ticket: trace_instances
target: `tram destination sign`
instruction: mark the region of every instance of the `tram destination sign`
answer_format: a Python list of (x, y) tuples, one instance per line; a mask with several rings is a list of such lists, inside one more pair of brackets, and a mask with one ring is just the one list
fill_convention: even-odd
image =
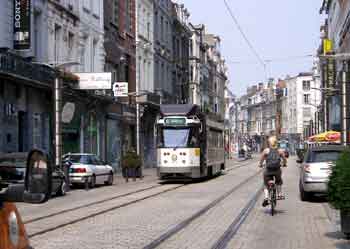
[(186, 118), (166, 118), (164, 121), (165, 124), (168, 125), (175, 125), (173, 126), (182, 125), (186, 125)]

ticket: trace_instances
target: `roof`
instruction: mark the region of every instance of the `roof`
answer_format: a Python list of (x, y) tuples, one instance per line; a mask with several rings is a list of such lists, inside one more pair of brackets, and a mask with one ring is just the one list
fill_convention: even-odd
[(311, 148), (308, 149), (311, 151), (342, 151), (346, 149), (346, 146), (340, 145), (324, 145), (320, 146)]
[(160, 112), (162, 116), (177, 115), (184, 116), (193, 115), (201, 111), (198, 105), (186, 104), (173, 104), (171, 105), (161, 105), (160, 108)]

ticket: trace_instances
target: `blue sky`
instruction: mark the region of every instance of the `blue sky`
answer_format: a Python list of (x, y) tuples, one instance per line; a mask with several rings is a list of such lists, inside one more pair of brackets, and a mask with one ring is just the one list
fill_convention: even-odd
[[(284, 78), (287, 74), (294, 75), (300, 72), (311, 70), (313, 58), (309, 57), (300, 58), (299, 56), (314, 54), (320, 42), (319, 37), (319, 30), (322, 18), (318, 13), (323, 0), (245, 0), (241, 1), (233, 0), (227, 0), (228, 3), (250, 41), (263, 59), (274, 59), (276, 60), (267, 64), (267, 71), (268, 77), (280, 78)], [(208, 32), (216, 34), (220, 36), (222, 40), (222, 53), (226, 60), (229, 67), (230, 88), (235, 94), (240, 95), (245, 93), (247, 86), (264, 81), (266, 77), (263, 68), (245, 42), (227, 11), (223, 0), (180, 0), (191, 13), (190, 21), (195, 24), (202, 23), (206, 24)], [(292, 59), (285, 59), (292, 57)]]

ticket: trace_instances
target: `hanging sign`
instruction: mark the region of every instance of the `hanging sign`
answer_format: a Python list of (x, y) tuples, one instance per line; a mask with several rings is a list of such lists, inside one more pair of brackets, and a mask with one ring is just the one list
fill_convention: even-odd
[(127, 97), (128, 95), (128, 83), (126, 82), (117, 82), (113, 83), (113, 92), (115, 97)]
[(31, 33), (31, 29), (30, 31), (31, 25), (31, 1), (29, 0), (13, 0), (14, 6), (13, 24), (14, 26), (14, 38), (13, 36), (14, 42), (14, 49), (17, 50), (25, 50), (30, 49), (30, 45), (31, 39), (30, 40)]

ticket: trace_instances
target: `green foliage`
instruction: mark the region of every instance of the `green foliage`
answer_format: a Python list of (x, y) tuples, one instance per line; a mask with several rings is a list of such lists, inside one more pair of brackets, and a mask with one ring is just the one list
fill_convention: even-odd
[(136, 168), (141, 166), (142, 164), (142, 162), (140, 156), (138, 156), (136, 152), (132, 151), (128, 151), (122, 158), (122, 167), (125, 168)]
[(344, 210), (350, 210), (350, 150), (348, 149), (343, 153), (337, 161), (335, 166), (333, 167), (331, 176), (330, 177), (328, 185), (328, 198), (329, 202), (335, 209)]

